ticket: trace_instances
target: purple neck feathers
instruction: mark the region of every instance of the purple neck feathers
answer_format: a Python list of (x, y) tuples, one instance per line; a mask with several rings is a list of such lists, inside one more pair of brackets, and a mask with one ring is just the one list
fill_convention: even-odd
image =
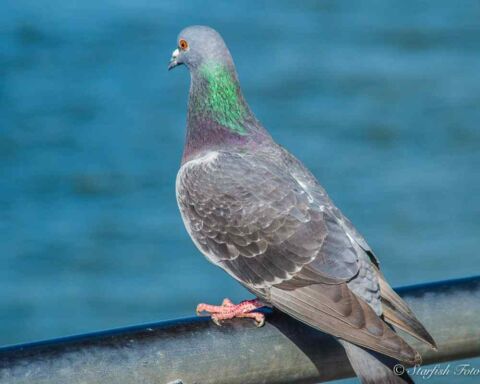
[(186, 140), (182, 162), (183, 163), (202, 153), (212, 150), (243, 148), (251, 150), (266, 140), (271, 140), (270, 136), (257, 120), (251, 111), (242, 94), (234, 68), (212, 64), (207, 64), (192, 72), (189, 96)]

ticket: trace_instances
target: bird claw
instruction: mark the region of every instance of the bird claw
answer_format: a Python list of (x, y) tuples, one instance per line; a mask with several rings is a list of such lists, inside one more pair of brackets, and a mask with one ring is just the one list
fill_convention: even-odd
[(204, 317), (208, 316), (208, 314), (204, 312), (203, 306), (206, 304), (201, 303), (203, 304), (198, 304), (196, 308), (196, 315), (199, 317)]
[(212, 316), (211, 314), (211, 319), (217, 326), (221, 327), (222, 325), (221, 321), (213, 314)]
[(260, 320), (254, 319), (256, 327), (258, 328), (262, 327), (265, 323), (265, 317), (262, 313), (262, 318), (261, 316)]
[(257, 327), (262, 327), (265, 322), (265, 317), (263, 313), (253, 311), (265, 305), (257, 300), (247, 300), (237, 304), (232, 303), (228, 298), (225, 298), (220, 306), (216, 306), (202, 303), (197, 305), (196, 311), (197, 315), (202, 317), (210, 315), (213, 322), (218, 326), (222, 326), (222, 321), (232, 319), (237, 317), (240, 318), (249, 318), (253, 319)]

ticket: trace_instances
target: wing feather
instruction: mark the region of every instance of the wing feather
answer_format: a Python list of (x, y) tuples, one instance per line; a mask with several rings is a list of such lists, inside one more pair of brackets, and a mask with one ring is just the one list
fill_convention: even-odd
[[(398, 336), (381, 318), (382, 310), (378, 277), (373, 268), (378, 266), (378, 262), (365, 240), (335, 206), (313, 176), (291, 155), (278, 146), (264, 151), (258, 150), (254, 153), (217, 152), (184, 164), (177, 177), (177, 198), (186, 227), (195, 243), (211, 262), (221, 267), (252, 291), (288, 314), (314, 327), (346, 340), (409, 363), (419, 363), (419, 355)], [(394, 304), (386, 310), (387, 320), (396, 325), (403, 324), (401, 314), (409, 314), (395, 296), (384, 287), (384, 300)], [(419, 327), (410, 321), (410, 327)]]
[(308, 193), (296, 179), (266, 152), (261, 157), (258, 152), (254, 157), (247, 154), (218, 152), (216, 156), (209, 155), (186, 164), (182, 167), (177, 178), (177, 195), (180, 208), (188, 230), (196, 243), (209, 260), (223, 268), (238, 280), (257, 287), (266, 287), (292, 278), (294, 274), (308, 264), (308, 281), (319, 282), (346, 281), (358, 273), (357, 256), (351, 241), (336, 218), (323, 206), (322, 201), (312, 200)]
[(350, 291), (345, 283), (331, 285), (323, 284), (310, 285), (292, 290), (286, 290), (275, 288), (271, 288), (271, 300), (272, 304), (293, 317), (311, 326), (346, 340), (411, 364), (419, 364), (421, 360), (420, 355), (382, 321), (367, 303), (358, 298)]

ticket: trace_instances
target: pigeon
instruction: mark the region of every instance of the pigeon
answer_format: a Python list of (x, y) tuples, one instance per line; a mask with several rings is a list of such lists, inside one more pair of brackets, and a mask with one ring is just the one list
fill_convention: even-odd
[(190, 26), (180, 32), (169, 65), (169, 70), (182, 64), (188, 68), (191, 78), (188, 105), (186, 139), (180, 168), (176, 181), (177, 202), (187, 231), (196, 246), (210, 262), (221, 268), (254, 294), (256, 298), (235, 304), (226, 298), (221, 305), (199, 304), (196, 311), (210, 314), (213, 321), (220, 325), (222, 321), (239, 317), (250, 318), (260, 326), (265, 322), (264, 314), (256, 310), (263, 306), (273, 307), (310, 326), (335, 336), (344, 348), (354, 371), (363, 383), (399, 383), (412, 382), (409, 374), (391, 370), (395, 364), (415, 365), (421, 363), (421, 356), (395, 332), (393, 326), (403, 330), (436, 349), (435, 341), (408, 306), (389, 285), (381, 271), (378, 259), (363, 237), (335, 205), (313, 174), (295, 157), (276, 142), (255, 116), (243, 96), (232, 57), (223, 39), (218, 32), (208, 26)]

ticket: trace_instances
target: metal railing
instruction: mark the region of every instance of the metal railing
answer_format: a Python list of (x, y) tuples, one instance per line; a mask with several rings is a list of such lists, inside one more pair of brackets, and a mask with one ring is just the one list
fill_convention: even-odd
[[(42, 342), (0, 348), (0, 384), (34, 383), (44, 384), (114, 384), (134, 383), (149, 384), (170, 384), (174, 383), (193, 384), (313, 383), (354, 376), (342, 347), (330, 336), (306, 326), (279, 312), (275, 311), (267, 316), (265, 327), (257, 328), (248, 319), (237, 319), (219, 328), (206, 318), (191, 318), (138, 326)], [(424, 364), (480, 356), (480, 276), (401, 288), (396, 291), (406, 300), (438, 343), (438, 351), (431, 350), (412, 338), (406, 339), (422, 353)]]

